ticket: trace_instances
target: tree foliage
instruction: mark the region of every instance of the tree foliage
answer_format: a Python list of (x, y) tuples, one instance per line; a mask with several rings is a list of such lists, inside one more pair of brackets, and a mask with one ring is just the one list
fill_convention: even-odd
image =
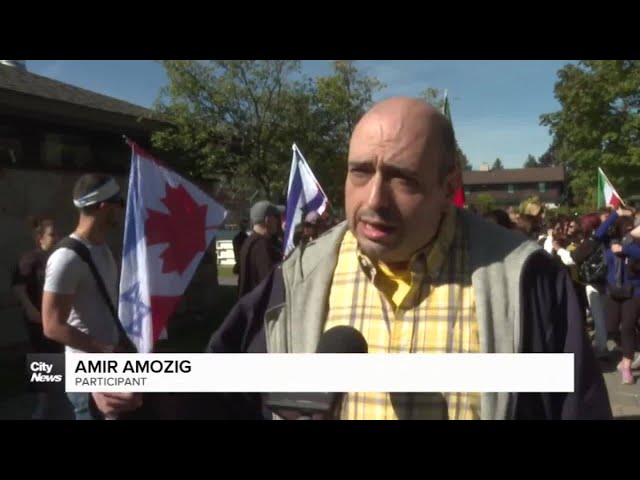
[(547, 126), (553, 136), (552, 157), (544, 160), (544, 163), (565, 165), (570, 178), (574, 197), (594, 205), (597, 176), (597, 168), (601, 167), (623, 197), (637, 192), (640, 187), (640, 62), (636, 60), (584, 60), (564, 67), (558, 73), (558, 80), (555, 86), (555, 95), (562, 107), (559, 111), (541, 115), (541, 124)]
[(541, 166), (533, 155), (529, 154), (526, 161), (523, 166), (525, 168), (537, 168)]
[(169, 60), (161, 62), (170, 80), (156, 103), (156, 108), (174, 126), (155, 134), (152, 140), (155, 147), (171, 155), (178, 167), (192, 176), (216, 183), (227, 191), (238, 192), (241, 197), (255, 196), (255, 192), (274, 201), (282, 201), (287, 187), (292, 155), (292, 143), (297, 144), (333, 202), (339, 202), (342, 195), (349, 137), (357, 121), (371, 104), (374, 96), (385, 85), (359, 71), (353, 61), (335, 61), (331, 75), (315, 79), (304, 77), (301, 73), (301, 62), (288, 60), (214, 60), (208, 61)]
[(480, 214), (484, 214), (489, 212), (495, 209), (497, 204), (496, 200), (491, 194), (485, 193), (479, 193), (474, 199), (471, 203), (474, 207), (476, 207)]

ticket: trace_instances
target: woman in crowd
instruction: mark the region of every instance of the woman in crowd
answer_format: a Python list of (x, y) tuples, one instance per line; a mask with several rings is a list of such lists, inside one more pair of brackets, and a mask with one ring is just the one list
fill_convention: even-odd
[[(14, 293), (20, 303), (30, 343), (30, 349), (32, 353), (64, 353), (64, 346), (44, 336), (41, 313), (41, 306), (47, 259), (59, 240), (54, 221), (49, 218), (33, 218), (30, 223), (35, 244), (34, 248), (22, 255), (18, 261), (12, 273), (11, 285)], [(74, 418), (72, 408), (65, 393), (61, 392), (42, 393), (36, 396), (35, 408), (32, 413), (32, 420), (61, 420)]]
[[(580, 282), (578, 266), (573, 258), (573, 254), (584, 239), (581, 229), (578, 223), (575, 219), (563, 219), (555, 223), (554, 229), (548, 230), (544, 243), (544, 247), (546, 251), (555, 256), (568, 268), (574, 287), (577, 296), (581, 306), (585, 323), (586, 325), (586, 314), (588, 306), (588, 301), (584, 284)], [(606, 349), (606, 337), (604, 344)]]
[(41, 307), (45, 270), (48, 257), (58, 241), (58, 236), (53, 219), (36, 217), (31, 219), (31, 226), (35, 247), (21, 256), (13, 271), (11, 284), (13, 291), (21, 305), (24, 319), (27, 329), (32, 350), (35, 353), (59, 353), (63, 351), (63, 346), (45, 337), (42, 326)]
[(630, 210), (620, 209), (610, 214), (607, 218), (595, 231), (594, 238), (602, 242), (605, 248), (605, 255), (607, 270), (607, 290), (608, 298), (607, 311), (609, 332), (619, 332), (623, 357), (618, 366), (624, 384), (634, 384), (634, 379), (631, 371), (636, 345), (636, 333), (637, 323), (640, 316), (640, 246), (629, 234), (634, 228), (633, 214)]
[[(603, 247), (600, 241), (593, 236), (601, 223), (600, 213), (589, 213), (580, 218), (580, 224), (583, 234), (583, 240), (572, 253), (572, 257), (576, 264), (581, 265), (585, 262), (591, 262), (596, 266), (589, 271), (590, 275), (580, 280), (584, 282), (584, 288), (594, 325), (595, 333), (595, 348), (598, 358), (606, 358), (609, 354), (607, 346), (608, 333), (606, 315), (606, 287), (607, 273)], [(601, 269), (597, 264), (601, 261), (605, 268)]]

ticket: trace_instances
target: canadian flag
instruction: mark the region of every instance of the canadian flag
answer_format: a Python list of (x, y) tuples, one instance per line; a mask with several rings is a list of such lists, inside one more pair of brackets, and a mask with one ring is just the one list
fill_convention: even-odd
[(227, 215), (227, 211), (197, 187), (163, 165), (133, 142), (129, 141), (132, 151), (132, 159), (127, 200), (118, 314), (125, 331), (140, 353), (148, 353), (152, 351), (156, 341), (165, 333), (169, 319), (176, 309), (199, 264), (215, 235), (215, 230), (222, 225)]
[(609, 206), (616, 208), (624, 204), (622, 200), (600, 167), (598, 169), (598, 199), (597, 204), (598, 208)]

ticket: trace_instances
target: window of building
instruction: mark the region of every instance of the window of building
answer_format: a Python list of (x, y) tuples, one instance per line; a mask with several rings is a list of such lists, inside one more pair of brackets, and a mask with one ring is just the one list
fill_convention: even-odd
[(545, 192), (546, 190), (546, 184), (545, 182), (541, 182), (538, 184), (538, 188), (539, 192)]
[(515, 189), (513, 184), (509, 184), (507, 188), (508, 192), (508, 193), (513, 194), (515, 191)]

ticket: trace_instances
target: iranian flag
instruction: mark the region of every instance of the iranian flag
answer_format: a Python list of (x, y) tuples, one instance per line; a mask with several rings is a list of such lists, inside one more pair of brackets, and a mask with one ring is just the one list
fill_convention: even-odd
[(623, 204), (622, 200), (600, 167), (598, 169), (598, 208), (609, 206), (616, 208)]

